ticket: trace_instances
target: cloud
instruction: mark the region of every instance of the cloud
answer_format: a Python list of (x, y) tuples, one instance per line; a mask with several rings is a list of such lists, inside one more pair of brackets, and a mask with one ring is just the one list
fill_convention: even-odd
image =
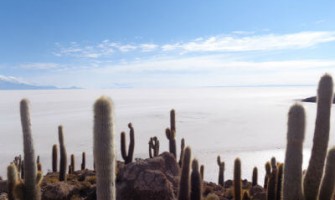
[(47, 70), (56, 69), (61, 67), (61, 65), (56, 63), (23, 63), (25, 64), (21, 64), (19, 67), (23, 69), (34, 70)]

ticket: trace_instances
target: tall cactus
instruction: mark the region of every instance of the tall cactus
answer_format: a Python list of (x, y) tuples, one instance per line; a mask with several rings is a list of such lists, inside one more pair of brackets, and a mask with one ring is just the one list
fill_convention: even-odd
[(305, 130), (305, 112), (303, 107), (298, 104), (294, 104), (290, 109), (288, 116), (288, 122), (287, 143), (286, 150), (284, 171), (283, 190), (283, 200), (297, 200), (302, 198), (302, 166), (303, 156), (302, 152)]
[(8, 200), (15, 200), (15, 195), (14, 197), (15, 190), (15, 186), (16, 188), (19, 183), (19, 180), (17, 168), (15, 164), (10, 164), (7, 168), (7, 184), (8, 196)]
[(202, 198), (202, 181), (201, 176), (199, 170), (199, 165), (197, 160), (195, 158), (192, 162), (191, 182), (191, 200), (201, 200)]
[(271, 175), (271, 166), (270, 162), (266, 162), (265, 167), (266, 172), (264, 180), (264, 189), (267, 189), (268, 185), (268, 182)]
[(85, 170), (86, 168), (86, 153), (84, 152), (82, 152), (82, 157), (81, 170)]
[(258, 185), (258, 168), (256, 167), (253, 168), (252, 179), (252, 186), (254, 186)]
[(267, 190), (267, 196), (266, 194), (267, 200), (275, 200), (276, 198), (276, 185), (277, 173), (277, 169), (275, 169), (271, 172), (271, 176), (270, 174)]
[(180, 158), (178, 163), (180, 167), (182, 166), (182, 162), (185, 146), (185, 141), (183, 137), (181, 140), (181, 147), (180, 154)]
[(306, 174), (304, 178), (304, 194), (306, 200), (316, 200), (318, 195), (319, 187), (321, 180), (323, 172), (325, 159), (327, 152), (329, 136), (330, 122), (331, 105), (333, 100), (333, 81), (331, 75), (325, 74), (321, 79), (319, 83), (318, 89), (317, 104), (317, 113), (314, 134), (312, 151), (310, 159), (308, 168)]
[(59, 175), (59, 181), (66, 181), (67, 178), (66, 174), (67, 166), (67, 154), (64, 142), (63, 128), (62, 126), (58, 126), (59, 145), (60, 147), (60, 165), (59, 170), (60, 168)]
[(97, 200), (116, 200), (115, 184), (115, 180), (116, 158), (114, 140), (114, 124), (113, 107), (111, 99), (107, 97), (101, 97), (94, 103), (94, 143), (93, 147), (94, 157), (96, 169), (96, 177), (97, 181), (96, 185)]
[(130, 134), (129, 132), (130, 137), (130, 141), (128, 149), (128, 151), (127, 153), (126, 146), (126, 141), (125, 132), (122, 132), (121, 135), (121, 153), (123, 160), (124, 158), (125, 164), (131, 163), (133, 159), (134, 148), (135, 144), (134, 135), (134, 130), (131, 123), (129, 123), (128, 126), (130, 130)]
[(175, 158), (177, 158), (176, 149), (176, 139), (175, 141), (176, 132), (175, 115), (175, 111), (173, 108), (170, 112), (170, 128), (167, 128), (166, 130), (166, 134), (167, 138), (169, 141), (169, 152), (173, 154)]
[(277, 171), (276, 187), (276, 200), (281, 200), (282, 194), (282, 185), (283, 175), (283, 171), (284, 165), (281, 163), (280, 163), (277, 168), (278, 172)]
[(35, 159), (35, 153), (33, 145), (33, 140), (31, 130), (31, 126), (29, 110), (29, 104), (28, 100), (24, 99), (20, 102), (21, 125), (22, 125), (23, 136), (24, 154), (24, 171), (25, 169), (24, 178), (24, 187), (23, 192), (25, 200), (26, 199), (34, 200), (38, 200), (41, 199), (40, 193), (40, 189), (37, 186), (36, 180), (37, 174), (37, 169)]
[(242, 198), (242, 194), (241, 177), (241, 162), (239, 158), (236, 158), (234, 164), (234, 182), (233, 180), (234, 193), (233, 191), (234, 200), (241, 200)]
[(220, 156), (217, 156), (217, 163), (219, 167), (218, 182), (219, 185), (224, 186), (224, 176), (225, 164), (222, 160), (222, 163), (221, 160)]
[(191, 149), (188, 147), (186, 147), (184, 153), (182, 168), (180, 179), (178, 196), (178, 200), (189, 200), (190, 198), (190, 167), (191, 153)]
[(71, 158), (70, 156), (71, 160), (70, 158), (71, 173), (74, 173), (75, 169), (75, 158), (74, 154), (71, 154)]
[(334, 195), (335, 177), (335, 147), (333, 147), (333, 148), (329, 150), (325, 169), (325, 173), (323, 177), (322, 183), (320, 188), (319, 197), (318, 199), (321, 200), (330, 200), (332, 199)]
[(52, 170), (53, 172), (57, 172), (58, 158), (58, 149), (56, 144), (54, 144), (52, 148)]

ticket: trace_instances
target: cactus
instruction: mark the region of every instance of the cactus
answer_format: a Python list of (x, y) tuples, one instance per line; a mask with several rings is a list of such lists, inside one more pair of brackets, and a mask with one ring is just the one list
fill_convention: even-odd
[(67, 177), (66, 175), (67, 163), (67, 154), (64, 142), (63, 129), (63, 127), (61, 126), (59, 126), (58, 129), (59, 142), (60, 150), (60, 165), (59, 170), (60, 168), (59, 175), (59, 181), (66, 181)]
[(281, 200), (282, 192), (282, 185), (283, 175), (283, 171), (284, 165), (281, 163), (279, 163), (277, 169), (278, 169), (276, 183), (276, 200)]
[(127, 154), (126, 145), (126, 139), (125, 134), (123, 131), (121, 134), (121, 153), (123, 160), (124, 158), (125, 164), (131, 163), (133, 159), (134, 147), (135, 143), (134, 138), (134, 130), (131, 123), (129, 123), (128, 126), (130, 130), (130, 134), (129, 132), (130, 137), (130, 141), (128, 149), (128, 153)]
[(58, 159), (58, 155), (57, 153), (58, 149), (56, 144), (54, 144), (52, 148), (52, 170), (53, 172), (57, 172)]
[(151, 137), (149, 143), (149, 157), (151, 158), (155, 157), (159, 155), (159, 141), (157, 137), (155, 136), (156, 137)]
[(178, 200), (189, 200), (190, 198), (190, 177), (189, 179), (190, 173), (190, 167), (191, 153), (191, 149), (188, 147), (186, 147), (184, 153), (182, 169), (180, 179), (178, 196)]
[(256, 167), (253, 168), (252, 179), (252, 186), (254, 186), (258, 185), (258, 168)]
[(200, 167), (200, 171), (201, 179), (204, 180), (204, 165), (201, 165)]
[(7, 184), (8, 196), (8, 200), (15, 200), (15, 195), (14, 197), (15, 189), (15, 188), (19, 183), (18, 173), (17, 168), (15, 164), (12, 164), (7, 167)]
[(70, 162), (71, 170), (71, 175), (75, 170), (75, 158), (73, 154), (72, 153), (70, 159), (71, 157), (70, 161), (72, 162)]
[(250, 197), (248, 192), (246, 191), (244, 191), (243, 194), (242, 200), (250, 200)]
[(41, 199), (40, 192), (40, 188), (37, 186), (36, 181), (37, 172), (36, 169), (35, 154), (33, 144), (33, 140), (31, 132), (31, 124), (30, 120), (28, 100), (24, 99), (20, 102), (21, 125), (22, 125), (23, 136), (24, 154), (24, 161), (25, 159), (24, 166), (25, 164), (24, 169), (25, 170), (24, 177), (24, 185), (23, 190), (24, 198), (27, 199), (32, 200), (36, 200)]
[(329, 136), (330, 122), (331, 105), (333, 100), (333, 84), (332, 77), (326, 73), (321, 79), (319, 83), (318, 89), (317, 104), (317, 113), (314, 133), (313, 144), (309, 165), (307, 169), (306, 174), (304, 178), (304, 194), (306, 200), (313, 200), (317, 199), (319, 188), (323, 172), (325, 159), (327, 152)]
[(266, 172), (264, 180), (264, 189), (266, 189), (268, 184), (269, 179), (271, 175), (271, 166), (270, 162), (266, 162), (265, 166)]
[(222, 163), (219, 155), (217, 158), (217, 163), (219, 167), (218, 182), (219, 185), (224, 186), (224, 176), (225, 164), (222, 160)]
[(322, 183), (320, 188), (319, 197), (318, 199), (321, 200), (331, 200), (334, 195), (335, 177), (335, 147), (334, 147), (329, 150), (327, 157), (326, 165), (325, 169), (325, 173), (323, 177)]
[(270, 164), (271, 162), (271, 167), (272, 171), (277, 169), (277, 164), (276, 159), (277, 158), (273, 157), (272, 156), (271, 160)]
[(197, 160), (195, 158), (192, 162), (192, 166), (191, 181), (191, 200), (201, 200), (202, 194), (202, 182), (199, 170), (199, 165)]
[(185, 145), (185, 141), (183, 137), (181, 140), (181, 152), (180, 150), (181, 154), (180, 152), (180, 158), (178, 163), (180, 167), (182, 166), (182, 162), (184, 151)]
[(94, 103), (94, 143), (93, 148), (95, 164), (96, 172), (96, 189), (97, 199), (102, 200), (116, 200), (115, 183), (116, 157), (115, 153), (114, 137), (114, 124), (113, 107), (112, 102), (109, 98), (105, 97), (101, 97)]
[(38, 172), (42, 172), (42, 165), (39, 161), (39, 163), (37, 163), (37, 170)]
[(84, 152), (82, 152), (82, 157), (81, 170), (85, 170), (86, 168), (86, 153)]
[(302, 152), (305, 130), (305, 112), (303, 107), (298, 104), (294, 104), (290, 109), (288, 116), (288, 122), (287, 143), (285, 159), (284, 173), (283, 188), (283, 200), (294, 200), (301, 199), (302, 195), (302, 164), (303, 156)]
[(271, 176), (270, 174), (267, 190), (267, 196), (266, 194), (267, 200), (275, 200), (276, 196), (276, 184), (277, 174), (277, 170), (275, 169), (271, 172)]
[(234, 193), (233, 191), (234, 200), (241, 200), (242, 196), (241, 179), (241, 162), (239, 158), (236, 158), (234, 164), (234, 182), (233, 180)]
[(167, 128), (166, 130), (166, 134), (167, 138), (169, 141), (169, 152), (173, 154), (175, 158), (177, 158), (176, 149), (176, 142), (175, 138), (176, 134), (175, 115), (175, 112), (173, 108), (170, 112), (170, 128)]

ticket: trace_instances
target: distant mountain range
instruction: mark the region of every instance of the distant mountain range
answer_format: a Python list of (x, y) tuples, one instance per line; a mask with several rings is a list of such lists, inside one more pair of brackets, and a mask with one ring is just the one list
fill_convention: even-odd
[(60, 89), (80, 89), (75, 87), (69, 88), (59, 88), (55, 86), (43, 86), (35, 85), (21, 81), (15, 78), (16, 77), (1, 76), (0, 74), (0, 90), (41, 90)]

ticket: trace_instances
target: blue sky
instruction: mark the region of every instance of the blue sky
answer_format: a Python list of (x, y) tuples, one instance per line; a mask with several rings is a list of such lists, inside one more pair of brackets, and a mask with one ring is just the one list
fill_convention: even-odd
[(294, 2), (286, 0), (280, 1), (228, 1), (224, 0), (196, 1), (164, 1), (144, 0), (138, 1), (46, 0), (25, 1), (20, 0), (1, 0), (0, 5), (0, 78), (8, 78), (39, 85), (54, 85), (62, 87), (75, 86), (87, 88), (136, 87), (173, 87), (259, 85), (295, 85), (316, 84), (318, 79), (323, 73), (328, 72), (334, 75), (335, 63), (334, 53), (335, 49), (335, 1), (308, 1)]

